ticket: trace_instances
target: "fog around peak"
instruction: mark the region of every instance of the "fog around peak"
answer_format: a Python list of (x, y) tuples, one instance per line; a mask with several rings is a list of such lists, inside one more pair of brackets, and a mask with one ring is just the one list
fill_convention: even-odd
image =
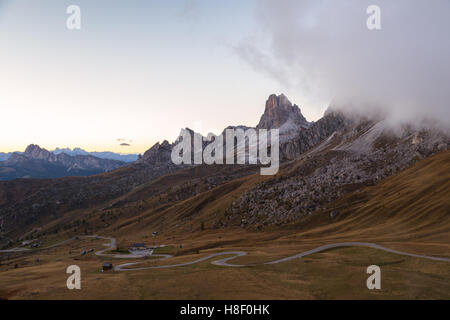
[[(384, 113), (394, 122), (412, 122), (424, 119), (438, 120), (445, 126), (450, 126), (450, 1), (444, 0), (425, 1), (421, 0), (341, 0), (284, 0), (280, 1), (262, 0), (256, 3), (257, 31), (240, 42), (235, 50), (244, 60), (256, 69), (292, 88), (311, 100), (332, 104), (339, 107), (353, 108), (360, 112)], [(378, 5), (381, 10), (381, 30), (368, 30), (366, 23), (369, 16), (366, 11), (369, 5)]]

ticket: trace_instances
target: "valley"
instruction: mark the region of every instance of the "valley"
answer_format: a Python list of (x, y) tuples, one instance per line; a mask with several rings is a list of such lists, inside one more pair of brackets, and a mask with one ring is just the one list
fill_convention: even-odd
[[(227, 299), (231, 296), (238, 298), (267, 299), (367, 298), (372, 299), (398, 298), (408, 299), (448, 298), (450, 279), (448, 261), (437, 261), (380, 250), (372, 247), (332, 247), (335, 242), (372, 242), (390, 249), (437, 258), (450, 259), (448, 204), (450, 152), (446, 151), (421, 161), (412, 167), (332, 203), (327, 210), (288, 224), (270, 226), (264, 231), (249, 230), (238, 226), (228, 228), (187, 230), (179, 227), (166, 229), (148, 216), (143, 216), (140, 223), (131, 223), (114, 232), (103, 231), (116, 236), (118, 247), (126, 247), (133, 242), (141, 241), (155, 246), (168, 245), (172, 257), (164, 260), (145, 258), (127, 260), (90, 254), (81, 257), (81, 250), (95, 247), (97, 252), (104, 249), (105, 239), (82, 239), (35, 252), (16, 252), (7, 259), (1, 254), (0, 277), (2, 285), (1, 295), (5, 298), (72, 298), (169, 299)], [(65, 267), (71, 264), (81, 265), (84, 289), (70, 293), (65, 286)], [(383, 286), (381, 291), (371, 292), (365, 288), (365, 268), (371, 264), (380, 265), (383, 273)], [(110, 261), (116, 266), (128, 263), (140, 263), (126, 268), (139, 268), (158, 267), (158, 269), (100, 272), (102, 261)], [(272, 264), (265, 264), (328, 244), (332, 246), (298, 259)], [(244, 266), (236, 268), (212, 264), (215, 260), (228, 259), (226, 263)], [(242, 251), (248, 253), (238, 257), (224, 253)], [(333, 220), (328, 212), (337, 210), (341, 213)], [(52, 242), (69, 236), (67, 232), (57, 236)], [(163, 268), (164, 265), (182, 264), (177, 268)], [(199, 216), (209, 214), (204, 209), (198, 211)], [(150, 230), (158, 230), (158, 236), (152, 236)], [(183, 265), (200, 259), (199, 263)], [(144, 229), (140, 225), (146, 220)]]

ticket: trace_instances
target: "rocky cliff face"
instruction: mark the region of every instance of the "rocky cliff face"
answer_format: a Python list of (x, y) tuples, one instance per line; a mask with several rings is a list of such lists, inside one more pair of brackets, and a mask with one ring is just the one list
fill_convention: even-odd
[[(416, 162), (438, 152), (446, 150), (450, 147), (450, 137), (443, 132), (435, 129), (415, 129), (406, 127), (400, 130), (393, 131), (386, 121), (357, 118), (349, 118), (341, 113), (328, 112), (324, 117), (289, 143), (282, 146), (284, 153), (295, 159), (293, 163), (288, 163), (280, 169), (280, 174), (248, 191), (232, 204), (227, 213), (228, 219), (238, 224), (261, 227), (266, 225), (290, 222), (313, 213), (318, 210), (326, 208), (329, 203), (361, 188), (371, 185), (412, 165)], [(330, 218), (334, 219), (340, 212), (334, 212)]]
[(284, 94), (279, 95), (271, 94), (266, 102), (264, 114), (262, 116), (256, 128), (259, 129), (279, 129), (281, 134), (285, 134), (291, 131), (296, 131), (301, 128), (308, 128), (309, 123), (302, 114), (298, 106), (292, 104)]
[(292, 104), (284, 94), (279, 95), (271, 94), (266, 102), (264, 114), (262, 115), (259, 123), (256, 128), (259, 129), (268, 129), (281, 128), (286, 122), (291, 121), (292, 125), (298, 126), (299, 127), (303, 126), (308, 127), (309, 123), (302, 114), (298, 106)]
[(37, 145), (31, 144), (26, 149), (23, 155), (28, 158), (51, 161), (56, 161), (56, 157), (51, 153), (45, 149), (41, 148)]
[(148, 150), (146, 151), (142, 157), (138, 162), (142, 163), (155, 164), (165, 163), (171, 161), (171, 154), (172, 148), (173, 146), (166, 140), (165, 140), (160, 144), (159, 142), (157, 143)]
[[(144, 153), (144, 155), (136, 162), (149, 165), (166, 165), (175, 166), (174, 164), (172, 162), (171, 155), (173, 147), (178, 144), (182, 140), (183, 132), (187, 133), (191, 138), (191, 160), (193, 164), (194, 158), (194, 139), (198, 138), (202, 138), (202, 148), (201, 153), (206, 146), (210, 142), (204, 139), (204, 137), (199, 134), (188, 128), (186, 128), (181, 130), (180, 134), (174, 143), (170, 144), (166, 139), (161, 143), (157, 143)], [(183, 166), (176, 166), (177, 167), (185, 167)]]
[[(306, 131), (313, 124), (308, 122), (302, 114), (298, 106), (292, 104), (284, 94), (279, 95), (271, 94), (266, 102), (265, 110), (256, 129), (279, 129), (280, 137), (280, 146), (283, 159), (289, 159), (310, 148), (333, 132), (341, 123), (338, 119), (333, 118), (331, 115), (319, 124), (314, 126), (314, 130)], [(161, 144), (158, 142), (143, 155), (137, 162), (158, 165), (171, 162), (170, 154), (172, 149), (181, 139), (181, 133), (180, 137), (172, 144), (166, 141)], [(237, 126), (229, 126), (223, 130), (221, 134), (224, 135), (224, 141), (226, 141), (225, 136), (226, 129), (238, 129), (247, 130), (256, 128), (241, 125)], [(192, 143), (191, 150), (194, 150), (193, 146), (194, 136), (196, 133), (187, 127), (186, 129), (190, 134)], [(209, 141), (203, 141), (203, 149), (211, 142)]]
[(280, 144), (280, 153), (282, 160), (290, 160), (294, 159), (303, 153), (309, 150), (331, 135), (335, 132), (341, 132), (350, 126), (352, 122), (349, 118), (345, 117), (341, 112), (326, 112), (323, 118), (312, 124), (306, 129), (297, 131), (295, 135), (291, 137), (291, 139)]
[(300, 109), (297, 105), (293, 105), (284, 94), (279, 95), (271, 94), (266, 102), (265, 110), (256, 128), (257, 129), (279, 129), (280, 143), (284, 143), (290, 140), (298, 134), (298, 132), (310, 126), (310, 124), (302, 114)]

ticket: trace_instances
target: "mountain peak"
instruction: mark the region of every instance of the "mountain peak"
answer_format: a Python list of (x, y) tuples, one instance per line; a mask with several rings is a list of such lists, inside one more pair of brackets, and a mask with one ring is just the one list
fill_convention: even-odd
[(171, 153), (172, 147), (168, 141), (164, 140), (162, 143), (158, 142), (153, 145), (150, 149), (146, 151), (143, 155), (138, 161), (153, 164), (164, 163), (169, 161)]
[(39, 145), (31, 144), (30, 145), (29, 144), (25, 150), (25, 154), (32, 154), (34, 152), (40, 152), (42, 149)]
[(51, 156), (50, 152), (45, 149), (41, 148), (39, 145), (31, 144), (26, 148), (26, 149), (24, 153), (25, 156), (35, 159), (47, 159)]
[(298, 126), (308, 126), (308, 122), (302, 114), (300, 108), (296, 105), (291, 103), (287, 97), (283, 94), (278, 95), (274, 94), (271, 94), (266, 102), (264, 114), (263, 114), (257, 127), (259, 129), (271, 129), (280, 128), (284, 124), (290, 120), (294, 124)]

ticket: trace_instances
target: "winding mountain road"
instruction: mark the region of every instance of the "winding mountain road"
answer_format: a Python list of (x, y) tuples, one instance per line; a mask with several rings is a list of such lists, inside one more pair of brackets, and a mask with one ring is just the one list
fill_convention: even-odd
[[(345, 247), (368, 247), (396, 254), (413, 257), (427, 259), (437, 261), (441, 261), (450, 262), (450, 258), (427, 256), (404, 252), (384, 247), (373, 243), (359, 242), (346, 242), (342, 243), (338, 243), (330, 244), (319, 247), (288, 257), (260, 264), (261, 265), (271, 265), (289, 261), (334, 248)], [(209, 255), (196, 260), (184, 263), (169, 265), (132, 268), (127, 268), (141, 263), (143, 262), (130, 263), (119, 265), (115, 267), (115, 271), (131, 271), (142, 270), (157, 269), (178, 267), (190, 265), (205, 261), (218, 256), (231, 255), (233, 256), (210, 262), (215, 265), (230, 267), (243, 267), (254, 266), (257, 264), (245, 265), (241, 265), (228, 263), (228, 261), (247, 254), (246, 252), (240, 251), (231, 251), (227, 252), (222, 252)]]
[[(368, 247), (400, 255), (437, 261), (450, 262), (450, 258), (415, 254), (388, 248), (374, 243), (364, 242), (345, 242), (339, 243), (328, 244), (284, 258), (260, 264), (258, 265), (271, 265), (286, 262), (331, 249), (343, 247)], [(215, 265), (230, 267), (245, 267), (254, 266), (257, 264), (242, 265), (229, 263), (229, 261), (241, 256), (245, 256), (248, 252), (240, 251), (226, 251), (211, 254), (192, 261), (182, 263), (157, 266), (137, 267), (133, 267), (144, 262), (134, 262), (122, 264), (114, 267), (114, 271), (135, 271), (155, 269), (162, 269), (186, 266), (196, 264), (220, 256), (231, 256), (210, 262)], [(97, 256), (125, 259), (131, 259), (142, 258), (148, 256), (161, 258), (156, 260), (162, 260), (171, 258), (171, 255), (161, 254), (153, 254), (153, 250), (148, 250), (144, 252), (125, 254), (115, 254), (105, 253), (107, 251), (116, 249), (116, 239), (112, 237), (106, 237), (93, 235), (91, 236), (84, 236), (74, 237), (44, 248), (29, 249), (27, 248), (15, 248), (7, 250), (0, 250), (0, 253), (10, 253), (28, 251), (34, 251), (50, 249), (77, 239), (86, 238), (92, 238), (108, 240), (111, 242), (104, 245), (108, 248), (95, 252)]]

